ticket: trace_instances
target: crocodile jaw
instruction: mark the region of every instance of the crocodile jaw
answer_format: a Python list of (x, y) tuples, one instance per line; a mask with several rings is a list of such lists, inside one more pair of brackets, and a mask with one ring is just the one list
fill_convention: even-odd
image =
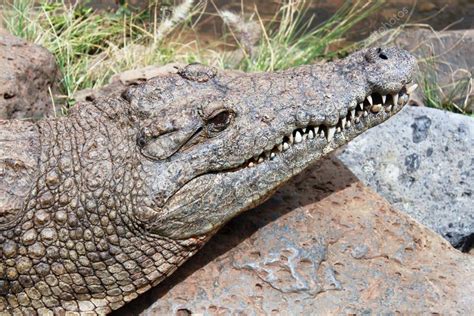
[[(407, 87), (403, 86), (399, 92), (390, 92), (388, 96), (377, 93), (370, 94), (354, 108), (348, 104), (348, 112), (345, 116), (341, 116), (336, 124), (332, 126), (321, 125), (298, 128), (286, 136), (269, 151), (263, 151), (261, 154), (247, 160), (239, 167), (214, 173), (204, 174), (192, 180), (175, 193), (154, 223), (152, 230), (160, 235), (178, 239), (182, 239), (204, 235), (217, 230), (235, 216), (267, 200), (276, 189), (316, 161), (361, 134), (366, 130), (383, 122), (398, 112), (407, 104), (409, 97), (408, 93), (416, 86)], [(242, 204), (242, 196), (246, 197)]]

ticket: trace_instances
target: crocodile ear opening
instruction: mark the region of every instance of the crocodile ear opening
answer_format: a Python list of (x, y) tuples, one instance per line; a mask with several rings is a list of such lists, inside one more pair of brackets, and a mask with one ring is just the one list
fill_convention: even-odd
[(194, 135), (196, 129), (188, 129), (164, 131), (155, 130), (155, 132), (149, 128), (143, 128), (140, 133), (137, 139), (137, 144), (139, 147), (141, 152), (144, 156), (154, 160), (164, 160), (171, 157), (173, 155)]

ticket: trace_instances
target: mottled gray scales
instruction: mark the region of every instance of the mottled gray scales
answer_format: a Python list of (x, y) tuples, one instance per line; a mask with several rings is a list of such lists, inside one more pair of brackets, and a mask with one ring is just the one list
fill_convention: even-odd
[(0, 257), (0, 313), (43, 314), (49, 312), (60, 315), (67, 311), (103, 314), (118, 308), (160, 282), (191, 256), (227, 221), (267, 199), (277, 188), (310, 164), (369, 128), (382, 122), (400, 110), (407, 102), (415, 61), (407, 52), (393, 48), (374, 48), (357, 52), (344, 59), (330, 63), (301, 67), (280, 72), (247, 74), (229, 71), (222, 71), (196, 64), (186, 66), (175, 73), (153, 79), (143, 84), (132, 87), (120, 97), (99, 99), (91, 103), (79, 103), (68, 116), (30, 123), (25, 121), (0, 122)]

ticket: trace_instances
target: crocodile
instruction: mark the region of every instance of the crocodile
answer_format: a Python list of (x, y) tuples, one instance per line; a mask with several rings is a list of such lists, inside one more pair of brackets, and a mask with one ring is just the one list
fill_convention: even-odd
[(342, 59), (269, 73), (244, 73), (195, 64), (186, 65), (169, 74), (130, 87), (120, 95), (77, 104), (67, 116), (36, 121), (0, 121), (0, 314), (59, 315), (70, 313), (106, 314), (121, 307), (163, 280), (195, 253), (229, 220), (265, 201), (281, 185), (319, 159), (372, 127), (385, 121), (403, 108), (416, 85), (412, 83), (417, 61), (406, 51), (393, 47), (374, 47), (357, 51)]

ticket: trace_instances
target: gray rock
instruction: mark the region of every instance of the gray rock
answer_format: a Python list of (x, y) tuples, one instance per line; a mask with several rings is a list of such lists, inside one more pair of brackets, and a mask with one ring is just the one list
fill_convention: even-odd
[(51, 97), (48, 87), (55, 94), (57, 85), (56, 78), (58, 74), (58, 70), (54, 56), (44, 48), (27, 42), (19, 38), (13, 36), (0, 29), (0, 61), (1, 65), (0, 78), (0, 119), (18, 119), (31, 118), (36, 119), (44, 116), (53, 114), (54, 111)]
[(467, 250), (469, 241), (474, 231), (474, 120), (469, 117), (429, 108), (407, 107), (399, 114), (385, 123), (370, 130), (353, 141), (337, 155), (353, 173), (383, 196), (398, 209), (404, 211), (420, 222), (438, 232), (455, 246)]

